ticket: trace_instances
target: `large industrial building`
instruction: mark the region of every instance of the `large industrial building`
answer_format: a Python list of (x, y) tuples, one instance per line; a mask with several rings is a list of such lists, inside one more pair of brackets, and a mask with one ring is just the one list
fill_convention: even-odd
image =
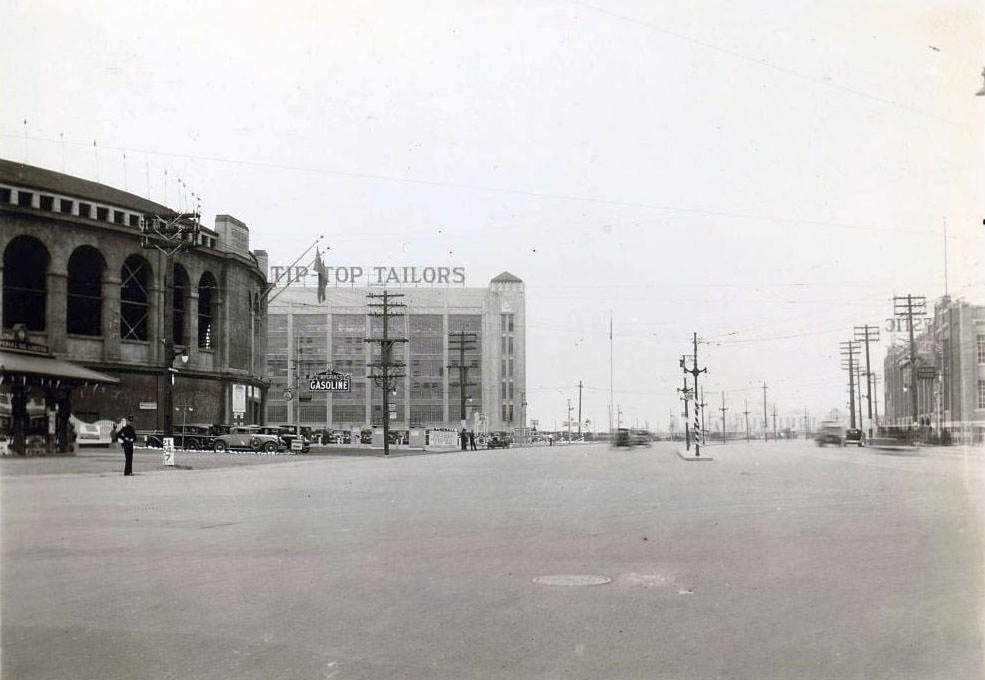
[[(386, 416), (392, 429), (403, 430), (413, 427), (460, 429), (463, 419), (477, 432), (509, 431), (522, 427), (525, 419), (525, 309), (523, 281), (506, 271), (492, 279), (487, 288), (464, 287), (464, 270), (439, 267), (323, 267), (320, 285), (277, 288), (270, 294), (267, 366), (271, 383), (266, 406), (266, 422), (298, 424), (314, 428), (339, 429), (380, 426)], [(398, 376), (390, 382), (389, 414), (383, 414), (383, 382), (372, 378), (380, 371), (367, 367), (380, 361), (380, 344), (371, 340), (383, 337), (382, 292), (388, 293), (387, 337), (395, 339), (391, 361), (401, 365), (391, 371)], [(347, 391), (310, 390), (312, 376), (329, 374), (348, 376)]]
[[(949, 438), (956, 443), (982, 442), (985, 438), (985, 307), (945, 296), (936, 302), (933, 316), (914, 338), (916, 357), (911, 361), (909, 343), (900, 338), (888, 349), (885, 362), (885, 425), (907, 428), (915, 425), (948, 433)], [(916, 397), (911, 390), (915, 381)]]
[[(77, 390), (70, 405), (75, 415), (85, 422), (134, 415), (138, 430), (162, 429), (167, 398), (173, 395), (174, 422), (259, 423), (266, 389), (266, 258), (262, 251), (250, 252), (248, 227), (229, 215), (217, 216), (214, 229), (195, 224), (177, 253), (169, 254), (149, 243), (145, 225), (154, 219), (177, 220), (174, 210), (115, 188), (33, 166), (0, 159), (0, 243), (2, 290), (0, 305), (4, 351), (16, 354), (21, 366), (40, 372), (53, 361), (70, 362), (118, 380), (115, 386)], [(10, 427), (10, 413), (25, 409), (11, 399), (11, 379), (0, 385), (0, 412), (4, 426)], [(39, 389), (27, 395), (35, 408), (53, 408), (50, 397)], [(166, 320), (167, 292), (174, 288), (172, 318)], [(60, 383), (56, 374), (49, 383)]]

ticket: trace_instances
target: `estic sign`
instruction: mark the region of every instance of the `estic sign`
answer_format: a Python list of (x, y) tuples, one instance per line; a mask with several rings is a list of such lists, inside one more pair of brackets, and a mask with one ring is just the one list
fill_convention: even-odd
[(351, 375), (338, 372), (331, 369), (309, 376), (308, 381), (309, 390), (314, 391), (337, 392), (346, 392), (350, 391)]

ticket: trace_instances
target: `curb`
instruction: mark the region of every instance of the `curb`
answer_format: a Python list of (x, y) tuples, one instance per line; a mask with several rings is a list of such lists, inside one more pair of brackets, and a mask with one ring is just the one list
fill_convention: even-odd
[(675, 449), (675, 453), (683, 460), (688, 461), (698, 462), (707, 461), (714, 461), (714, 458), (706, 456), (693, 456), (682, 453), (679, 449)]

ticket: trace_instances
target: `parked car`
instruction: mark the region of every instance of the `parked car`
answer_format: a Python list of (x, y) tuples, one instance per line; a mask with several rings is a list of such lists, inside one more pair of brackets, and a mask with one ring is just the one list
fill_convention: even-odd
[[(257, 428), (260, 433), (278, 436), (284, 443), (287, 449), (294, 450), (292, 445), (295, 440), (300, 439), (301, 443), (301, 452), (306, 453), (310, 451), (311, 437), (311, 428), (288, 425), (278, 425), (276, 426), (261, 426)], [(300, 435), (297, 433), (300, 429)]]
[(512, 442), (512, 438), (508, 433), (502, 432), (494, 432), (489, 434), (486, 440), (486, 448), (490, 449), (497, 448), (508, 448)]
[(820, 427), (815, 435), (815, 443), (819, 446), (823, 446), (826, 444), (832, 444), (843, 447), (846, 433), (846, 428), (836, 423), (821, 423)]
[(652, 438), (649, 432), (637, 430), (631, 430), (631, 437), (633, 445), (638, 446), (651, 446)]
[[(185, 424), (173, 426), (173, 436), (175, 448), (189, 450), (199, 450), (212, 448), (212, 442), (214, 437), (213, 426), (206, 424)], [(142, 433), (147, 447), (163, 448), (163, 433), (159, 431)]]
[(250, 450), (260, 452), (272, 453), (287, 449), (285, 442), (279, 435), (264, 433), (260, 427), (244, 427), (231, 427), (229, 433), (220, 435), (214, 438), (213, 449), (218, 452), (229, 450)]

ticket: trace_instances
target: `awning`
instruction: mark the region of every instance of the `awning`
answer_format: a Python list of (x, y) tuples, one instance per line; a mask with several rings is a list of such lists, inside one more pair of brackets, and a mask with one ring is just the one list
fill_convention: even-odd
[(119, 384), (119, 379), (84, 367), (70, 362), (47, 356), (7, 351), (0, 351), (0, 375), (7, 377), (22, 376), (52, 378), (80, 384)]

